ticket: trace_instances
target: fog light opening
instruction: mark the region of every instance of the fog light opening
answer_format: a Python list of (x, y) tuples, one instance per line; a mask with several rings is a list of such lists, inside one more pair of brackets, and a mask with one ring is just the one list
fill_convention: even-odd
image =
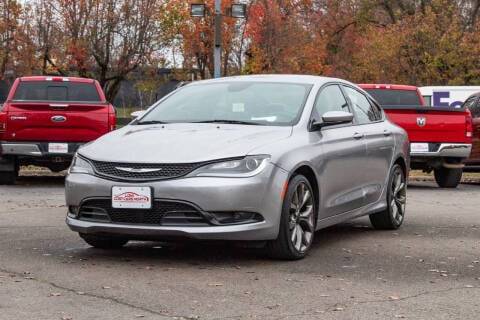
[(79, 207), (77, 206), (70, 206), (68, 207), (68, 211), (67, 215), (72, 218), (77, 218), (79, 211)]
[(263, 221), (263, 217), (260, 214), (252, 212), (244, 212), (241, 211), (237, 212), (211, 212), (211, 214), (214, 218), (218, 224), (222, 225), (235, 224), (241, 224), (258, 222)]

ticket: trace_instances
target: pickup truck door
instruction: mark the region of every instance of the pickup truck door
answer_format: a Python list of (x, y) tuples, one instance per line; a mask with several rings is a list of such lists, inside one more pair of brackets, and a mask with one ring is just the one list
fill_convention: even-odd
[(379, 106), (377, 105), (365, 95), (361, 92), (351, 87), (345, 86), (344, 89), (348, 96), (356, 116), (358, 124), (356, 127), (359, 134), (363, 135), (366, 145), (366, 160), (362, 170), (364, 183), (362, 187), (364, 196), (364, 205), (370, 204), (378, 201), (386, 184), (392, 162), (395, 142), (389, 124), (385, 122), (383, 114)]

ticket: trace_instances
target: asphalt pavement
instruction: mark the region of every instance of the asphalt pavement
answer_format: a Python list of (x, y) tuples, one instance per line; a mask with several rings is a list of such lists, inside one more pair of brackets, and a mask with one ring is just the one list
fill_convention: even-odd
[(92, 249), (65, 226), (63, 177), (23, 177), (17, 186), (0, 186), (0, 320), (103, 319), (382, 319), (480, 319), (480, 184), (463, 184), (456, 190), (441, 190), (431, 182), (410, 182), (406, 218), (403, 228), (396, 231), (374, 231), (365, 217), (317, 232), (312, 250), (306, 259), (292, 262), (276, 261), (264, 257), (260, 249), (242, 248), (223, 243), (186, 243), (176, 244), (131, 242), (123, 250), (111, 251)]

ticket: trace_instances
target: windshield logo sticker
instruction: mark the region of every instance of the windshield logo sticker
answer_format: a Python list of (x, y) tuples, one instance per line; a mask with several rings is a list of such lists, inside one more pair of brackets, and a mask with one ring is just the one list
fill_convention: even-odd
[(424, 117), (418, 117), (416, 123), (417, 121), (417, 125), (420, 127), (424, 127), (426, 124), (426, 118)]
[(149, 168), (151, 169), (143, 168), (136, 168), (118, 167), (114, 167), (118, 170), (131, 173), (146, 173), (157, 172), (163, 170), (160, 168)]

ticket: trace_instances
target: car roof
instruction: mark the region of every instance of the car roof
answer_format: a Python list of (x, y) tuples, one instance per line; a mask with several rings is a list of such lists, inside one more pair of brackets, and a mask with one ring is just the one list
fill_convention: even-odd
[(413, 91), (417, 91), (417, 87), (415, 86), (408, 85), (390, 84), (358, 84), (358, 86), (364, 89), (384, 89), (389, 90), (387, 89), (394, 90), (398, 90)]
[(20, 81), (59, 81), (70, 82), (89, 83), (93, 83), (95, 80), (87, 78), (73, 77), (52, 76), (26, 76), (20, 78)]
[(480, 97), (480, 92), (475, 92), (477, 93), (471, 94), (469, 98), (472, 97)]
[(268, 82), (275, 82), (307, 84), (323, 84), (329, 82), (340, 82), (348, 84), (353, 84), (342, 79), (328, 77), (311, 75), (280, 74), (261, 74), (259, 75), (252, 75), (234, 76), (205, 80), (197, 81), (188, 85), (193, 85), (233, 81), (245, 81)]

